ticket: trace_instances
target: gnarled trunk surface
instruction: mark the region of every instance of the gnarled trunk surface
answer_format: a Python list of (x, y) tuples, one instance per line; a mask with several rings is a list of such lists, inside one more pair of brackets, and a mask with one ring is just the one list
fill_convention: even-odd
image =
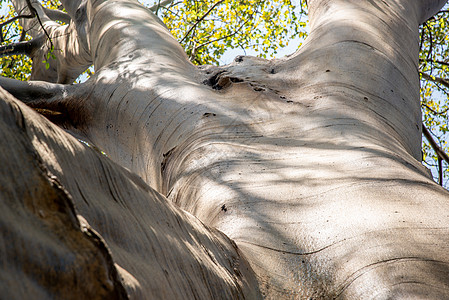
[[(0, 178), (8, 188), (2, 189), (3, 215), (17, 214), (0, 228), (15, 244), (5, 250), (5, 265), (16, 271), (14, 276), (28, 280), (18, 289), (26, 294), (28, 285), (47, 296), (88, 285), (73, 296), (151, 298), (226, 298), (311, 299), (418, 298), (441, 299), (449, 297), (449, 194), (430, 179), (427, 171), (421, 164), (421, 121), (417, 66), (418, 24), (436, 12), (446, 1), (309, 0), (311, 34), (298, 52), (283, 59), (269, 61), (250, 57), (238, 57), (230, 66), (197, 68), (189, 63), (181, 47), (154, 15), (134, 1), (62, 1), (74, 23), (54, 30), (74, 30), (78, 34), (65, 44), (68, 49), (78, 43), (84, 47), (79, 61), (71, 63), (74, 50), (56, 61), (66, 67), (53, 70), (63, 84), (69, 70), (76, 70), (91, 60), (97, 71), (85, 84), (65, 85), (40, 82), (20, 83), (0, 78), (0, 85), (30, 106), (57, 112), (52, 118), (65, 132), (37, 115), (2, 92), (2, 146), (15, 150), (1, 162), (7, 167)], [(30, 267), (31, 252), (40, 262)], [(70, 134), (96, 147), (90, 148), (73, 138)], [(21, 251), (18, 259), (10, 259), (16, 249)]]

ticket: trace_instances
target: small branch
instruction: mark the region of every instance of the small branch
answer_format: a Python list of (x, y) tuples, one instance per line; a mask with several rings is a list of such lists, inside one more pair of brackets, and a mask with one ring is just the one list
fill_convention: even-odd
[(442, 164), (442, 160), (438, 155), (438, 163), (439, 179), (439, 183), (441, 187), (443, 184), (443, 171)]
[(449, 157), (444, 151), (436, 142), (432, 136), (430, 132), (425, 126), (423, 123), (423, 133), (426, 138), (438, 157), (444, 160), (448, 163), (449, 163)]
[(87, 110), (82, 107), (84, 97), (80, 96), (90, 89), (90, 85), (83, 83), (75, 85), (67, 84), (59, 84), (42, 81), (23, 81), (2, 77), (0, 75), (0, 93), (2, 92), (2, 88), (27, 105), (46, 117), (51, 121), (61, 126), (79, 124), (86, 116)]
[(423, 59), (419, 59), (420, 62), (428, 62), (437, 63), (443, 65), (449, 66), (449, 63), (447, 62), (442, 61), (438, 60)]
[(221, 0), (217, 2), (212, 6), (211, 6), (207, 12), (199, 19), (197, 21), (188, 31), (180, 41), (179, 43), (182, 43), (196, 26), (203, 20), (204, 20), (205, 17), (210, 14), (217, 5), (221, 4), (224, 0)]
[(421, 52), (424, 41), (425, 28), (423, 27), (421, 31), (420, 41), (419, 48), (419, 52)]
[[(196, 53), (197, 50), (211, 43), (219, 41), (235, 35), (249, 22), (249, 19), (248, 19), (243, 23), (233, 32), (225, 36), (212, 40), (210, 40), (199, 45), (194, 48), (192, 52), (191, 57), (192, 57), (194, 53)], [(190, 58), (189, 58), (190, 60), (192, 59)]]
[(31, 56), (33, 51), (40, 47), (43, 43), (43, 35), (39, 37), (31, 40), (32, 41), (26, 41), (10, 44), (11, 45), (0, 46), (0, 57), (13, 55), (17, 55), (24, 54), (30, 56)]
[(26, 2), (31, 13), (35, 15), (36, 16), (39, 23), (41, 27), (48, 39), (50, 43), (50, 49), (54, 49), (54, 46), (52, 41), (48, 33), (44, 27), (42, 22), (37, 11), (32, 5), (31, 0), (26, 0)]
[(422, 105), (425, 107), (433, 113), (433, 114), (438, 115), (443, 115), (447, 113), (449, 109), (449, 108), (445, 109), (445, 110), (440, 112), (436, 111), (427, 105), (425, 104)]
[(38, 103), (44, 101), (51, 105), (52, 100), (48, 100), (54, 97), (60, 99), (64, 98), (64, 95), (67, 95), (67, 89), (72, 87), (71, 85), (67, 85), (52, 83), (41, 81), (22, 81), (8, 78), (0, 76), (0, 86), (20, 100), (25, 103), (31, 103), (36, 102)]
[(432, 76), (427, 74), (423, 72), (420, 72), (421, 76), (426, 79), (434, 82), (437, 83), (441, 84), (448, 88), (449, 88), (449, 81), (443, 78)]

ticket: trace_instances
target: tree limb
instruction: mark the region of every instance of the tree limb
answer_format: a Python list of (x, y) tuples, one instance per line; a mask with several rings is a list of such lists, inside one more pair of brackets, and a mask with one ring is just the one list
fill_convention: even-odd
[[(84, 71), (92, 64), (86, 33), (83, 26), (86, 18), (85, 11), (79, 10), (81, 1), (77, 4), (76, 1), (69, 1), (75, 10), (73, 12), (79, 16), (80, 19), (74, 20), (67, 25), (62, 25), (55, 22), (45, 13), (44, 9), (38, 2), (27, 0), (12, 0), (16, 11), (23, 11), (31, 9), (27, 4), (33, 2), (33, 8), (43, 23), (41, 27), (36, 26), (36, 21), (20, 21), (23, 28), (34, 38), (44, 34), (49, 38), (49, 44), (44, 44), (33, 54), (31, 58), (33, 62), (31, 80), (42, 80), (50, 82), (67, 83), (71, 83)], [(42, 62), (42, 58), (46, 59), (45, 63)]]
[(25, 41), (26, 36), (26, 32), (22, 27), (21, 34), (19, 40), (19, 42), (21, 42)]
[(44, 100), (49, 103), (53, 100), (50, 100), (55, 97), (61, 100), (65, 96), (70, 85), (66, 85), (46, 82), (42, 81), (22, 81), (8, 78), (4, 77), (0, 77), (0, 86), (4, 89), (23, 102), (28, 103), (37, 102), (41, 102)]
[(443, 85), (448, 88), (449, 88), (449, 81), (443, 78), (432, 76), (427, 74), (423, 72), (420, 72), (421, 76), (426, 79)]
[[(128, 299), (126, 292), (122, 298), (113, 293), (119, 287), (121, 292), (125, 286), (130, 299), (160, 299), (161, 291), (170, 291), (164, 299), (204, 298), (208, 295), (217, 295), (224, 299), (261, 299), (255, 274), (237, 246), (226, 236), (214, 228), (206, 227), (201, 221), (180, 209), (159, 193), (144, 183), (139, 177), (111, 161), (91, 147), (87, 147), (59, 128), (40, 117), (0, 88), (0, 153), (0, 176), (0, 218), (2, 222), (0, 228), (0, 255), (3, 265), (1, 274), (32, 281), (32, 284), (6, 285), (12, 281), (2, 282), (2, 297), (11, 298), (18, 294), (24, 298), (58, 298), (69, 293), (75, 299)], [(184, 289), (187, 273), (189, 289)]]
[(30, 56), (31, 56), (34, 51), (42, 46), (44, 42), (44, 37), (43, 35), (41, 36), (36, 38), (31, 40), (32, 41), (25, 41), (11, 44), (3, 46), (0, 46), (0, 57), (12, 55), (17, 55), (24, 54)]
[(247, 21), (240, 25), (238, 29), (237, 29), (233, 32), (225, 36), (212, 40), (210, 40), (199, 45), (195, 47), (192, 53), (194, 53), (199, 49), (211, 43), (213, 43), (221, 40), (233, 36), (238, 33), (245, 24), (248, 23), (249, 20), (247, 20)]
[(79, 101), (79, 92), (85, 92), (90, 86), (86, 84), (68, 85), (45, 82), (46, 81), (23, 81), (2, 77), (0, 77), (0, 90), (3, 88), (15, 97), (54, 123), (61, 126), (78, 124), (79, 120), (86, 116), (82, 101)]
[(36, 16), (32, 14), (34, 13), (32, 11), (30, 15), (19, 15), (12, 18), (4, 22), (0, 23), (0, 43), (3, 43), (4, 41), (2, 28), (6, 25), (15, 21), (22, 18), (33, 18)]
[(43, 31), (47, 37), (51, 47), (50, 48), (50, 49), (54, 49), (54, 47), (53, 43), (51, 39), (42, 22), (38, 12), (32, 5), (31, 0), (26, 0), (26, 2), (31, 13), (32, 14), (36, 17)]

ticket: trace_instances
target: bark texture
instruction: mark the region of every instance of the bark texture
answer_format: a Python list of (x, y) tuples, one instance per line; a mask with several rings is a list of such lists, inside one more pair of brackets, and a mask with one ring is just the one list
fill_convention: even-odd
[[(25, 136), (17, 146), (11, 142), (3, 143), (20, 155), (16, 160), (5, 158), (4, 163), (13, 168), (28, 163), (26, 177), (11, 180), (9, 170), (1, 177), (12, 187), (4, 199), (26, 199), (13, 193), (14, 187), (33, 181), (24, 191), (36, 186), (55, 196), (35, 197), (44, 206), (60, 202), (70, 208), (60, 217), (71, 218), (73, 237), (68, 234), (64, 241), (85, 241), (91, 248), (76, 242), (80, 264), (91, 259), (104, 275), (88, 282), (118, 297), (172, 299), (176, 298), (227, 299), (239, 298), (296, 299), (444, 299), (449, 297), (449, 193), (432, 181), (421, 162), (421, 120), (417, 66), (418, 48), (418, 25), (438, 10), (446, 1), (366, 0), (309, 0), (311, 34), (298, 52), (283, 59), (268, 61), (251, 57), (238, 57), (231, 65), (220, 67), (190, 65), (181, 47), (152, 13), (131, 0), (118, 1), (90, 0), (64, 3), (73, 21), (67, 26), (74, 29), (88, 56), (83, 62), (93, 61), (97, 73), (87, 83), (72, 86), (35, 82), (26, 85), (1, 79), (0, 84), (17, 97), (35, 108), (52, 112), (54, 121), (64, 128), (65, 132), (34, 114), (3, 93), (5, 112), (19, 137)], [(42, 256), (51, 251), (48, 235), (55, 234), (51, 224), (32, 240), (40, 243)], [(42, 274), (50, 274), (55, 268), (44, 260), (41, 266)], [(30, 225), (36, 215), (18, 210)], [(90, 148), (80, 143), (68, 133), (94, 146)], [(18, 263), (12, 265), (23, 273), (27, 269)], [(16, 238), (19, 242), (28, 231), (23, 229)], [(47, 285), (39, 285), (47, 293), (53, 293)], [(23, 258), (30, 254), (25, 242)], [(49, 171), (58, 181), (45, 176)], [(69, 63), (64, 55), (58, 62)]]

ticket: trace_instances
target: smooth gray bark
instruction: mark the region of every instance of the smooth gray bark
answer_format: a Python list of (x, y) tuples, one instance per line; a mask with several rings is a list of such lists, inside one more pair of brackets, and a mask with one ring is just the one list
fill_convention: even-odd
[[(88, 54), (96, 69), (96, 74), (83, 85), (70, 87), (61, 98), (56, 91), (49, 100), (22, 98), (34, 107), (50, 109), (63, 115), (64, 121), (60, 123), (68, 132), (104, 151), (114, 163), (114, 173), (104, 169), (106, 158), (93, 165), (73, 146), (56, 149), (47, 145), (69, 138), (60, 131), (41, 145), (43, 138), (33, 132), (29, 134), (45, 165), (59, 180), (83, 216), (110, 246), (112, 259), (120, 265), (118, 274), (131, 274), (121, 282), (131, 297), (154, 297), (172, 299), (194, 288), (193, 295), (202, 298), (264, 297), (270, 299), (358, 299), (373, 298), (412, 299), (416, 298), (443, 299), (449, 297), (448, 214), (449, 193), (432, 181), (421, 162), (421, 120), (417, 66), (418, 50), (418, 25), (438, 10), (446, 1), (308, 0), (311, 33), (299, 51), (290, 57), (270, 61), (249, 57), (240, 57), (230, 65), (222, 67), (196, 67), (190, 64), (182, 48), (153, 14), (134, 1), (92, 1), (78, 3), (68, 10), (71, 17), (78, 6), (86, 14), (82, 21), (84, 33), (78, 35)], [(173, 259), (192, 259), (195, 269), (186, 273), (184, 264), (172, 266), (171, 257), (161, 261), (158, 269), (144, 263), (148, 254), (157, 260), (178, 243), (187, 245), (174, 254)], [(168, 210), (165, 219), (178, 215), (192, 231), (171, 227), (161, 230), (159, 215), (145, 216), (156, 208)], [(76, 160), (100, 175), (75, 175), (86, 171), (74, 170), (67, 152), (76, 154)], [(215, 247), (197, 238), (197, 243), (183, 243), (186, 237), (200, 232), (221, 243)], [(19, 85), (9, 84), (6, 88), (21, 99)], [(153, 196), (122, 196), (143, 189)], [(107, 190), (113, 198), (124, 202), (118, 207), (110, 204)], [(202, 276), (203, 260), (214, 276)], [(174, 279), (160, 272), (168, 264)], [(108, 184), (100, 191), (95, 189), (105, 177)], [(113, 182), (127, 180), (134, 182), (124, 186)], [(51, 84), (50, 93), (59, 86)], [(161, 239), (170, 241), (153, 244)]]

